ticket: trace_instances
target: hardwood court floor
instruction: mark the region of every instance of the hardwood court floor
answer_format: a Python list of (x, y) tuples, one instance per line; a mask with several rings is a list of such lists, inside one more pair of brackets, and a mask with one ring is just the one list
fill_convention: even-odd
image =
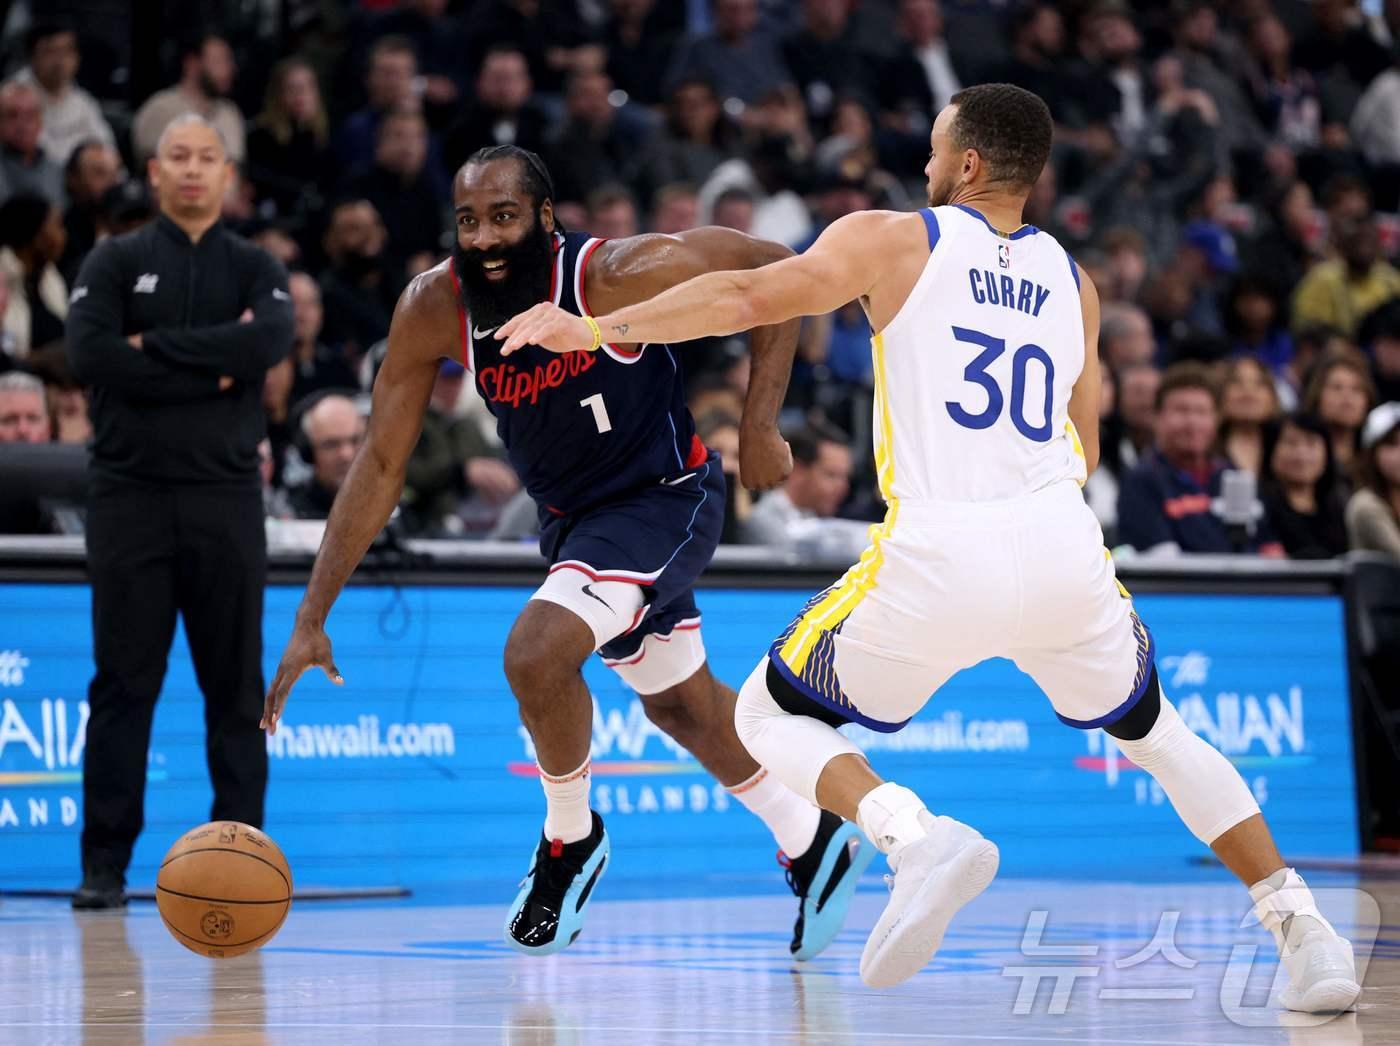
[(564, 954), (543, 960), (515, 956), (499, 942), (502, 908), (412, 903), (300, 904), (274, 942), (253, 955), (216, 963), (188, 953), (167, 936), (151, 904), (136, 904), (124, 915), (74, 915), (62, 902), (6, 899), (0, 905), (0, 1044), (56, 1043), (391, 1044), (489, 1043), (561, 1046), (583, 1043), (1154, 1043), (1400, 1043), (1400, 881), (1310, 875), (1324, 911), (1357, 942), (1358, 961), (1370, 959), (1359, 1013), (1326, 1021), (1285, 1013), (1263, 999), (1277, 968), (1272, 945), (1259, 927), (1239, 928), (1248, 906), (1244, 892), (1213, 874), (1189, 882), (1148, 884), (1001, 879), (958, 917), (934, 965), (897, 990), (864, 989), (856, 971), (865, 934), (883, 905), (884, 891), (873, 877), (858, 895), (846, 930), (823, 956), (799, 968), (785, 958), (792, 901), (781, 896), (663, 900), (601, 899), (593, 905), (584, 935)]

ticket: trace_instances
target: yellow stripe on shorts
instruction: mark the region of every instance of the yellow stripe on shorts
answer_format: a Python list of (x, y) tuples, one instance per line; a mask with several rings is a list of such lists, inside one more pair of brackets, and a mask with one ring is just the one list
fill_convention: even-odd
[(870, 528), (871, 543), (858, 560), (822, 597), (805, 610), (777, 651), (784, 663), (798, 676), (802, 676), (813, 651), (822, 636), (837, 628), (876, 584), (876, 578), (885, 558), (880, 543), (892, 533), (897, 519), (899, 504), (893, 492), (895, 471), (894, 466), (893, 428), (888, 401), (888, 383), (883, 339), (879, 333), (872, 338), (873, 355), (875, 415), (878, 423), (874, 449), (879, 490), (888, 507), (883, 522)]

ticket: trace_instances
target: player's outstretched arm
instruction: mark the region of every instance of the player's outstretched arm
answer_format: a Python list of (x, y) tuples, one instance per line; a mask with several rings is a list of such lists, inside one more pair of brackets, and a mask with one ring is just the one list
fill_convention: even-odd
[(336, 684), (342, 683), (324, 627), (330, 609), (369, 546), (389, 518), (402, 492), (407, 461), (416, 443), (442, 356), (454, 353), (457, 324), (450, 283), (440, 268), (417, 277), (401, 296), (392, 321), (387, 355), (376, 379), (367, 436), (335, 500), (291, 636), (265, 700), (262, 728), (274, 734), (292, 686), (309, 667), (321, 667)]
[[(695, 277), (644, 302), (611, 311), (596, 318), (603, 341), (632, 343), (676, 342), (735, 333), (804, 316), (829, 312), (869, 293), (890, 261), (888, 234), (892, 221), (908, 216), (873, 211), (853, 213), (834, 222), (807, 252), (758, 269), (716, 271)], [(558, 352), (586, 350), (597, 346), (588, 322), (547, 304), (536, 306), (507, 322), (496, 333), (506, 355), (529, 343)]]
[[(610, 241), (594, 255), (586, 276), (590, 305), (605, 314), (642, 302), (702, 274), (725, 270), (752, 270), (793, 257), (791, 248), (726, 228), (707, 226), (672, 235), (651, 234)], [(778, 429), (778, 418), (789, 382), (801, 321), (794, 319), (754, 328), (750, 336), (751, 368), (740, 431), (740, 480), (749, 490), (762, 491), (778, 486), (792, 470), (791, 451)]]
[(1085, 346), (1084, 366), (1072, 390), (1068, 411), (1081, 443), (1086, 463), (1086, 474), (1092, 474), (1098, 464), (1100, 452), (1100, 428), (1099, 407), (1101, 392), (1101, 380), (1098, 344), (1100, 321), (1100, 307), (1097, 291), (1089, 275), (1080, 268), (1080, 290)]

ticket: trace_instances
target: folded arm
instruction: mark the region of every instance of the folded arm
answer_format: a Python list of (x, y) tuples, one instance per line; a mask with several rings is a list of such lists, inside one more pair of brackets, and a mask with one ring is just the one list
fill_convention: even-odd
[(141, 333), (142, 348), (159, 359), (249, 382), (261, 381), (267, 370), (290, 353), (293, 336), (293, 314), (285, 269), (269, 256), (263, 255), (249, 295), (251, 319), (203, 327), (183, 328), (162, 328)]
[(181, 402), (211, 397), (221, 390), (220, 376), (172, 365), (134, 349), (122, 335), (125, 313), (121, 276), (114, 252), (98, 250), (89, 257), (76, 281), (66, 322), (66, 349), (75, 376), (84, 384), (115, 391), (130, 398), (162, 402)]

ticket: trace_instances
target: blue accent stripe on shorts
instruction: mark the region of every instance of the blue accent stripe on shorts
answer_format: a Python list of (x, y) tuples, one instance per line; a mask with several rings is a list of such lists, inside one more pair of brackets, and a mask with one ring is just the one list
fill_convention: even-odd
[(886, 733), (894, 733), (908, 725), (912, 718), (896, 723), (889, 723), (873, 719), (862, 714), (850, 705), (845, 705), (832, 700), (802, 681), (774, 650), (770, 649), (769, 658), (783, 678), (805, 696), (833, 712), (842, 718), (877, 732)]
[(1093, 720), (1082, 721), (1069, 718), (1056, 712), (1057, 717), (1066, 725), (1079, 729), (1091, 729), (1111, 725), (1121, 719), (1141, 700), (1152, 677), (1151, 666), (1155, 661), (1156, 653), (1155, 640), (1146, 626), (1142, 625), (1143, 630), (1146, 634), (1146, 642), (1139, 652), (1140, 676), (1133, 691), (1125, 701), (1110, 712)]

